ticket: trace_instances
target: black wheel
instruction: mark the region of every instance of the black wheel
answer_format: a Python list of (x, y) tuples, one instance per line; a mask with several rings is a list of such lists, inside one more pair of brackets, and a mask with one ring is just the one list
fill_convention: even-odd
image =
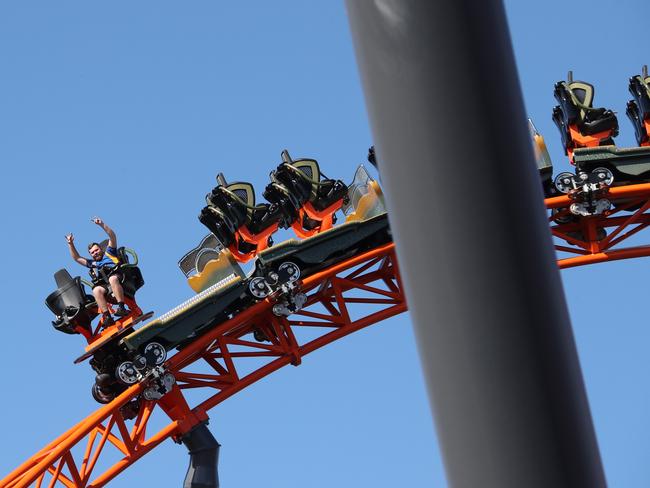
[(118, 365), (115, 375), (118, 380), (122, 383), (126, 385), (132, 385), (138, 381), (138, 372), (133, 362), (129, 361), (125, 361)]
[(266, 335), (263, 331), (259, 329), (255, 329), (253, 332), (253, 335), (256, 341), (260, 342), (264, 342), (269, 341), (269, 340)]
[(251, 280), (249, 284), (249, 289), (253, 297), (258, 299), (262, 299), (268, 296), (268, 286), (265, 279), (262, 277), (256, 277)]
[(115, 395), (111, 393), (107, 393), (103, 391), (97, 384), (93, 384), (91, 389), (91, 393), (93, 397), (98, 403), (103, 404), (107, 404), (111, 402), (115, 397)]
[(557, 190), (561, 193), (567, 194), (568, 192), (574, 188), (574, 175), (569, 172), (563, 172), (558, 174), (554, 180), (554, 184)]
[(164, 363), (167, 356), (167, 352), (165, 348), (160, 344), (156, 342), (151, 342), (145, 346), (143, 355), (146, 359), (147, 366), (151, 367), (158, 366)]
[(278, 271), (282, 281), (287, 281), (291, 283), (297, 281), (300, 277), (300, 269), (297, 265), (292, 262), (284, 262), (279, 266)]
[(592, 172), (595, 176), (598, 182), (602, 183), (608, 186), (611, 186), (614, 180), (614, 176), (610, 170), (606, 168), (600, 167), (593, 170)]

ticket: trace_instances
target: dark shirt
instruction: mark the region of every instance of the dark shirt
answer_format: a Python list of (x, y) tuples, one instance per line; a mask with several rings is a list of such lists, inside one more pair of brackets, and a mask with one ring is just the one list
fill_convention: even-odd
[(86, 265), (90, 270), (91, 274), (96, 273), (102, 268), (106, 266), (113, 268), (119, 264), (119, 259), (117, 255), (117, 249), (111, 246), (107, 247), (103, 256), (100, 260), (86, 259)]

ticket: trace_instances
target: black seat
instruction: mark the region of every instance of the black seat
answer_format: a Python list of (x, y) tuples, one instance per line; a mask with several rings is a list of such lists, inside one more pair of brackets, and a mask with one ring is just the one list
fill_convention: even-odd
[(626, 113), (634, 127), (637, 143), (641, 146), (650, 145), (650, 139), (646, 125), (646, 121), (650, 122), (650, 77), (648, 74), (647, 66), (643, 66), (642, 75), (637, 75), (630, 78), (629, 83), (629, 90), (634, 99), (627, 102)]
[[(137, 291), (144, 285), (144, 281), (142, 273), (140, 269), (137, 265), (137, 256), (133, 250), (125, 247), (119, 247), (117, 250), (120, 264), (119, 269), (121, 276), (120, 282), (121, 282), (124, 293), (129, 298), (134, 299)], [(130, 262), (129, 254), (133, 256), (135, 263)]]
[(209, 205), (202, 209), (198, 217), (199, 221), (208, 228), (211, 233), (217, 237), (222, 244), (227, 248), (235, 242), (237, 229), (239, 228), (236, 223), (217, 207)]
[(299, 211), (303, 203), (299, 198), (301, 193), (297, 196), (288, 189), (285, 185), (281, 184), (276, 181), (271, 181), (266, 187), (263, 193), (264, 198), (275, 206), (278, 210), (280, 214), (279, 227), (284, 228), (290, 227), (299, 215)]
[(238, 182), (228, 185), (219, 185), (213, 189), (206, 197), (207, 206), (218, 210), (221, 218), (228, 220), (228, 228), (237, 229), (245, 224), (249, 219), (249, 207), (254, 207), (255, 203), (255, 198), (253, 186), (247, 183)]
[(52, 323), (55, 329), (65, 333), (72, 334), (79, 333), (77, 327), (90, 331), (92, 319), (97, 315), (92, 295), (87, 294), (79, 276), (73, 279), (65, 268), (55, 273), (54, 277), (57, 285), (57, 290), (50, 294), (45, 301), (48, 308), (55, 314), (56, 318)]
[[(282, 186), (300, 207), (309, 202), (318, 211), (324, 210), (338, 201), (347, 197), (348, 190), (346, 185), (341, 180), (333, 180), (325, 177), (321, 172), (317, 161), (313, 159), (305, 159), (293, 160), (285, 149), (282, 153), (282, 163), (271, 174), (272, 185)], [(268, 185), (264, 196), (271, 201), (272, 196), (267, 194), (269, 187)]]
[(279, 225), (283, 215), (283, 210), (273, 203), (256, 204), (254, 189), (250, 183), (239, 182), (226, 185), (221, 174), (218, 179), (222, 182), (210, 192), (206, 197), (207, 206), (202, 209), (198, 219), (227, 247), (236, 244), (241, 252), (250, 252), (256, 245), (241, 239), (237, 243), (237, 231), (245, 227), (251, 235), (259, 234), (275, 224)]
[[(118, 266), (112, 269), (108, 274), (101, 272), (99, 277), (95, 272), (94, 279), (101, 278), (108, 284), (108, 276), (114, 271), (119, 271), (121, 275), (120, 282), (126, 297), (134, 299), (136, 291), (144, 285), (144, 280), (141, 271), (137, 265), (138, 259), (137, 254), (132, 249), (122, 246), (117, 248), (117, 255), (119, 262)], [(108, 245), (108, 238), (99, 243), (99, 246), (105, 251)], [(129, 256), (130, 254), (135, 262), (131, 263)], [(108, 285), (109, 292), (113, 294), (110, 285)]]
[(595, 93), (594, 86), (582, 81), (573, 81), (571, 73), (569, 73), (569, 80), (557, 82), (554, 88), (554, 96), (559, 104), (553, 110), (552, 119), (560, 131), (566, 154), (576, 147), (583, 147), (587, 146), (579, 141), (575, 141), (570, 132), (570, 127), (574, 126), (582, 136), (591, 136), (604, 132), (608, 132), (604, 136), (600, 135), (597, 140), (591, 141), (591, 146), (614, 145), (613, 138), (618, 135), (618, 121), (613, 111), (605, 108), (593, 108), (593, 102)]

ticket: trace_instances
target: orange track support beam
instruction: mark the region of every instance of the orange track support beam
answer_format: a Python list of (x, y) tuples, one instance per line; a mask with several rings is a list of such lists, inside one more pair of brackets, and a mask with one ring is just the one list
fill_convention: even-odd
[(613, 208), (600, 215), (585, 217), (574, 217), (567, 208), (574, 202), (567, 195), (545, 199), (546, 208), (554, 211), (549, 218), (552, 233), (555, 239), (555, 249), (559, 253), (558, 264), (561, 269), (590, 264), (650, 256), (650, 245), (638, 245), (630, 247), (622, 247), (623, 243), (650, 226), (650, 184), (645, 183), (609, 188), (606, 198), (613, 204)]
[[(101, 487), (169, 437), (176, 438), (207, 419), (207, 411), (264, 377), (289, 364), (299, 365), (303, 356), (349, 334), (407, 310), (393, 247), (392, 243), (346, 260), (302, 281), (301, 288), (309, 297), (306, 306), (289, 318), (272, 315), (273, 302), (267, 298), (216, 327), (171, 357), (165, 365), (176, 377), (177, 387), (158, 402), (144, 402), (137, 419), (126, 422), (120, 408), (140, 394), (144, 386), (135, 385), (53, 441), (0, 481), (0, 488), (21, 488), (29, 486)], [(596, 263), (650, 256), (650, 245), (623, 248), (619, 245), (650, 225), (650, 183), (610, 188), (607, 197), (615, 206), (600, 216), (575, 218), (565, 221), (572, 201), (568, 196), (545, 199), (546, 208), (556, 210), (548, 219), (555, 239), (559, 265), (561, 269)], [(156, 412), (164, 412), (172, 422), (152, 435), (147, 434), (147, 423)], [(240, 358), (254, 358), (269, 360), (253, 371), (244, 374), (238, 365)], [(193, 406), (188, 405), (181, 392), (187, 389), (199, 390), (206, 395)], [(302, 328), (322, 329), (322, 334), (307, 342), (300, 342), (300, 332)], [(256, 342), (243, 337), (256, 330), (262, 331), (268, 342)], [(110, 466), (94, 477), (100, 459)], [(116, 460), (109, 460), (108, 445), (119, 453)], [(364, 313), (356, 316), (355, 304), (366, 304)], [(368, 305), (376, 308), (371, 313), (365, 312)]]
[[(132, 386), (112, 402), (101, 408), (42, 449), (19, 467), (0, 481), (0, 488), (21, 488), (29, 486), (101, 487), (169, 437), (177, 438), (197, 424), (207, 420), (207, 411), (238, 392), (280, 368), (290, 364), (298, 365), (304, 355), (358, 330), (406, 311), (398, 269), (392, 243), (349, 259), (303, 280), (300, 287), (308, 297), (307, 305), (290, 317), (278, 317), (272, 314), (273, 300), (266, 299), (216, 327), (171, 357), (166, 364), (167, 370), (176, 376), (176, 387), (159, 401), (143, 402), (137, 418), (132, 421), (124, 419), (120, 409), (140, 394), (144, 387), (140, 384)], [(152, 415), (162, 413), (170, 418), (172, 422), (152, 435), (146, 430)], [(253, 357), (262, 360), (263, 364), (253, 371), (245, 372), (239, 359)], [(199, 390), (201, 398), (189, 406), (181, 392), (187, 389)], [(255, 330), (261, 330), (268, 341), (256, 342), (244, 337)], [(315, 338), (303, 341), (301, 331), (306, 328), (323, 332)]]

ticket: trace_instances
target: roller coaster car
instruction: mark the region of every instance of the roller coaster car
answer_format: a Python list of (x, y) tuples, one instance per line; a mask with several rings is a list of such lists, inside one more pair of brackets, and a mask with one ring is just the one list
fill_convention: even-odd
[(634, 99), (627, 102), (626, 114), (634, 126), (636, 139), (639, 146), (650, 146), (650, 138), (649, 134), (650, 128), (650, 76), (648, 76), (648, 71), (647, 66), (643, 66), (642, 75), (637, 75), (630, 78), (629, 85), (629, 90)]
[(593, 107), (594, 91), (593, 85), (580, 81), (573, 81), (571, 72), (569, 72), (569, 81), (560, 81), (555, 84), (554, 95), (559, 105), (554, 107), (552, 117), (554, 122), (560, 131), (565, 152), (573, 164), (573, 152), (576, 148), (614, 145), (613, 137), (618, 136), (618, 122), (614, 113), (610, 109)]
[(202, 209), (198, 218), (232, 253), (238, 261), (245, 262), (251, 259), (258, 252), (268, 247), (272, 242), (271, 235), (284, 223), (283, 216), (283, 209), (275, 204), (255, 204), (255, 194), (253, 186), (249, 183), (239, 182), (227, 184), (220, 173), (218, 179), (221, 183), (210, 192), (206, 197), (207, 206)]
[[(305, 278), (345, 259), (386, 243), (391, 240), (383, 196), (379, 185), (368, 174), (364, 167), (359, 165), (352, 183), (348, 188), (348, 195), (342, 209), (347, 218), (345, 224), (332, 228), (301, 241), (291, 239), (264, 251), (256, 258), (254, 271), (250, 276), (248, 284), (249, 291), (255, 298), (262, 299), (282, 289), (281, 297), (277, 296), (273, 311), (277, 315), (288, 315), (301, 308), (307, 298), (298, 291), (299, 287), (295, 284), (299, 278)], [(256, 330), (255, 338), (259, 340), (258, 334)]]
[[(173, 385), (173, 377), (162, 366), (170, 350), (184, 347), (205, 333), (261, 300), (271, 296), (275, 301), (273, 312), (279, 315), (288, 315), (304, 305), (306, 298), (299, 290), (298, 281), (345, 259), (391, 241), (386, 213), (381, 213), (362, 221), (353, 221), (302, 241), (291, 240), (263, 251), (258, 255), (252, 273), (247, 278), (234, 260), (228, 265), (220, 266), (219, 280), (177, 307), (124, 336), (107, 348), (101, 349), (102, 361), (95, 355), (93, 367), (98, 372), (92, 394), (98, 402), (109, 402), (129, 385), (141, 381), (149, 381), (142, 394), (146, 400), (156, 399)], [(205, 272), (211, 262), (220, 259), (211, 252), (213, 244), (209, 235), (200, 245), (185, 256), (181, 261), (190, 277), (197, 273)], [(238, 324), (233, 327), (245, 327), (258, 340), (268, 340), (266, 333), (261, 334), (254, 321), (248, 324)]]
[[(208, 235), (178, 262), (190, 285), (198, 294), (136, 330), (132, 329), (94, 351), (91, 364), (97, 375), (92, 391), (95, 399), (103, 403), (109, 402), (131, 384), (144, 381), (143, 397), (148, 400), (155, 399), (171, 388), (174, 379), (164, 368), (163, 364), (170, 350), (184, 347), (206, 332), (227, 321), (260, 300), (271, 296), (275, 301), (273, 312), (285, 316), (304, 305), (306, 298), (299, 290), (299, 280), (347, 258), (388, 242), (391, 238), (381, 192), (375, 182), (360, 167), (350, 188), (350, 199), (354, 204), (345, 209), (348, 214), (348, 222), (302, 241), (291, 240), (262, 251), (257, 257), (255, 265), (247, 277), (229, 250), (225, 249), (215, 235)], [(258, 326), (253, 322), (235, 327), (243, 327), (258, 340), (267, 340), (270, 332), (260, 333)]]
[(282, 163), (270, 174), (271, 182), (264, 191), (264, 198), (282, 208), (286, 218), (285, 223), (290, 223), (296, 234), (302, 238), (313, 236), (317, 233), (331, 228), (335, 220), (335, 214), (348, 200), (348, 188), (342, 181), (330, 179), (321, 173), (320, 168), (316, 160), (306, 159), (293, 160), (285, 149), (282, 153)]
[[(291, 240), (263, 251), (257, 257), (255, 267), (247, 278), (235, 260), (222, 258), (229, 250), (218, 253), (213, 251), (216, 239), (208, 235), (198, 247), (187, 253), (179, 263), (192, 286), (192, 277), (205, 274), (201, 281), (213, 283), (193, 297), (166, 313), (120, 339), (119, 349), (114, 349), (100, 368), (96, 368), (98, 376), (94, 391), (99, 398), (109, 401), (127, 385), (147, 378), (147, 371), (162, 363), (168, 351), (186, 346), (197, 338), (260, 300), (273, 295), (276, 301), (274, 312), (280, 314), (293, 312), (304, 303), (296, 289), (297, 281), (346, 258), (390, 241), (390, 233), (385, 212), (363, 221), (353, 221), (303, 241)], [(157, 392), (146, 389), (144, 394), (152, 398)], [(256, 328), (250, 324), (250, 332), (255, 334)]]
[(572, 214), (579, 216), (589, 216), (602, 214), (612, 206), (616, 207), (622, 204), (626, 210), (631, 211), (637, 210), (642, 204), (631, 206), (627, 201), (611, 203), (607, 197), (608, 187), (650, 182), (650, 147), (617, 148), (616, 146), (601, 146), (599, 147), (577, 148), (573, 154), (575, 169), (575, 173), (565, 172), (558, 174), (555, 179), (554, 184), (557, 192), (570, 195), (573, 202), (569, 208)]
[[(55, 273), (54, 277), (58, 288), (45, 299), (46, 305), (57, 317), (52, 323), (56, 330), (69, 334), (82, 334), (89, 343), (89, 348), (94, 347), (97, 342), (104, 342), (115, 332), (126, 326), (127, 322), (131, 325), (142, 312), (135, 301), (135, 293), (144, 283), (141, 272), (137, 265), (137, 256), (134, 251), (121, 246), (117, 251), (121, 263), (116, 269), (120, 274), (126, 302), (131, 311), (129, 315), (118, 320), (115, 325), (102, 330), (102, 320), (93, 330), (92, 321), (99, 315), (97, 305), (92, 295), (86, 291), (85, 284), (92, 288), (92, 283), (87, 282), (80, 277), (72, 278), (67, 269), (62, 269)], [(108, 286), (108, 299), (110, 303), (116, 303), (109, 285)], [(129, 254), (133, 256), (135, 263), (129, 263)], [(99, 245), (105, 247), (107, 240)]]
[[(142, 353), (152, 343), (160, 344), (168, 351), (177, 347), (181, 347), (260, 300), (272, 295), (281, 303), (291, 299), (292, 287), (287, 285), (296, 284), (300, 278), (304, 278), (352, 256), (389, 242), (391, 238), (386, 213), (382, 212), (361, 221), (352, 221), (301, 241), (292, 239), (262, 251), (256, 258), (254, 270), (247, 277), (236, 262), (230, 260), (230, 265), (222, 264), (218, 276), (213, 279), (212, 284), (179, 306), (148, 323), (121, 340), (129, 358)], [(220, 260), (216, 255), (201, 267), (192, 267), (190, 263), (194, 249), (181, 260), (187, 266), (184, 271), (190, 280), (197, 273), (205, 273), (211, 263)], [(193, 255), (200, 256), (201, 251)]]

